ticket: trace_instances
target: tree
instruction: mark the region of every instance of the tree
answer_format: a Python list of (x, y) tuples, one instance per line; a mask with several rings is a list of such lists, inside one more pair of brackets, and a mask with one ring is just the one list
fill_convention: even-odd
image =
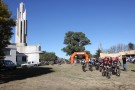
[(80, 32), (74, 32), (70, 31), (66, 33), (65, 36), (64, 40), (64, 44), (68, 45), (61, 50), (67, 53), (66, 54), (66, 55), (70, 55), (74, 53), (75, 52), (81, 52), (85, 51), (85, 46), (89, 44), (91, 44), (89, 39), (86, 37), (84, 33)]
[(124, 51), (128, 51), (128, 45), (122, 44), (116, 44), (118, 45), (114, 45), (109, 48), (110, 49), (103, 50), (103, 52), (108, 53), (118, 53)]
[(88, 55), (89, 58), (92, 58), (93, 56), (90, 51), (85, 51)]
[(128, 49), (130, 50), (134, 50), (134, 44), (130, 42), (128, 45)]
[(100, 53), (102, 52), (99, 48), (96, 52), (95, 57), (98, 58), (100, 57)]
[(0, 59), (3, 59), (4, 58), (4, 54), (3, 50), (9, 43), (10, 45), (10, 40), (12, 36), (13, 32), (12, 31), (13, 28), (11, 27), (15, 26), (15, 21), (12, 17), (11, 19), (11, 13), (8, 9), (8, 6), (5, 4), (4, 4), (3, 0), (0, 0)]
[[(85, 59), (85, 56), (83, 55), (76, 55), (76, 59), (80, 60), (81, 59)], [(92, 58), (94, 56), (89, 52), (91, 51), (85, 51), (88, 56), (88, 58)]]
[(45, 61), (54, 61), (58, 58), (57, 57), (54, 52), (48, 52), (44, 51), (41, 55), (40, 53), (40, 60)]

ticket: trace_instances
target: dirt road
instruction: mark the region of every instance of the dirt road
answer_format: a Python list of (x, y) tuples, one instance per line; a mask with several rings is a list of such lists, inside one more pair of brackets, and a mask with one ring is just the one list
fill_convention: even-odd
[(81, 65), (79, 64), (74, 64), (72, 65), (68, 64), (65, 64), (61, 65), (52, 65), (41, 67), (24, 69), (20, 68), (15, 71), (9, 72), (3, 72), (1, 75), (1, 79), (0, 90), (134, 90), (135, 88), (135, 72), (130, 70), (135, 70), (135, 64), (128, 64), (128, 71), (124, 72), (125, 71), (121, 71), (121, 76), (119, 77), (112, 75), (110, 79), (106, 79), (108, 78), (102, 76), (101, 73), (101, 72), (95, 70), (95, 68), (93, 72), (89, 71), (83, 72), (81, 69)]

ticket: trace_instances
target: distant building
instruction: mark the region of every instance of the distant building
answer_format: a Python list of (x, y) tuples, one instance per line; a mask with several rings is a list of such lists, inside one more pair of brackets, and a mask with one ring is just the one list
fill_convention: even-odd
[(135, 50), (128, 50), (130, 51), (125, 51), (117, 53), (100, 53), (100, 57), (102, 58), (107, 57), (120, 57), (118, 58), (122, 59), (122, 56), (135, 56)]
[(6, 56), (5, 55), (5, 60), (12, 60), (15, 64), (19, 65), (26, 62), (30, 61), (39, 62), (39, 57), (40, 59), (39, 55), (41, 52), (41, 46), (39, 44), (35, 45), (27, 45), (27, 23), (26, 14), (26, 10), (24, 4), (25, 3), (20, 3), (20, 7), (21, 8), (17, 9), (17, 16), (16, 25), (15, 40), (15, 44), (13, 45), (8, 45), (7, 49), (6, 47), (4, 51)]

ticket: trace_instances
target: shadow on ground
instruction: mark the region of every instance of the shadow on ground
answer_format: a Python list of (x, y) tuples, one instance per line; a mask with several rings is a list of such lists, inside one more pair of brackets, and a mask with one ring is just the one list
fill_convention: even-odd
[(53, 68), (43, 67), (35, 67), (31, 68), (17, 68), (16, 70), (10, 71), (0, 71), (0, 84), (6, 83), (12, 81), (16, 80), (20, 80), (24, 79), (38, 76), (50, 73), (54, 72), (55, 71), (51, 69)]
[(134, 72), (135, 72), (135, 70), (130, 70)]
[(121, 69), (121, 71), (126, 71), (128, 70)]

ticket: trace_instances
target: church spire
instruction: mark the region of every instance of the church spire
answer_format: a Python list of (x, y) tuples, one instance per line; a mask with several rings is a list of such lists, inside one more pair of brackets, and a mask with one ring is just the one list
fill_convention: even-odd
[(27, 34), (27, 25), (26, 14), (26, 10), (23, 2), (21, 2), (20, 5), (19, 10), (17, 7), (17, 14), (16, 27), (16, 34), (15, 39), (17, 46), (23, 46), (27, 45), (27, 40), (26, 42)]

